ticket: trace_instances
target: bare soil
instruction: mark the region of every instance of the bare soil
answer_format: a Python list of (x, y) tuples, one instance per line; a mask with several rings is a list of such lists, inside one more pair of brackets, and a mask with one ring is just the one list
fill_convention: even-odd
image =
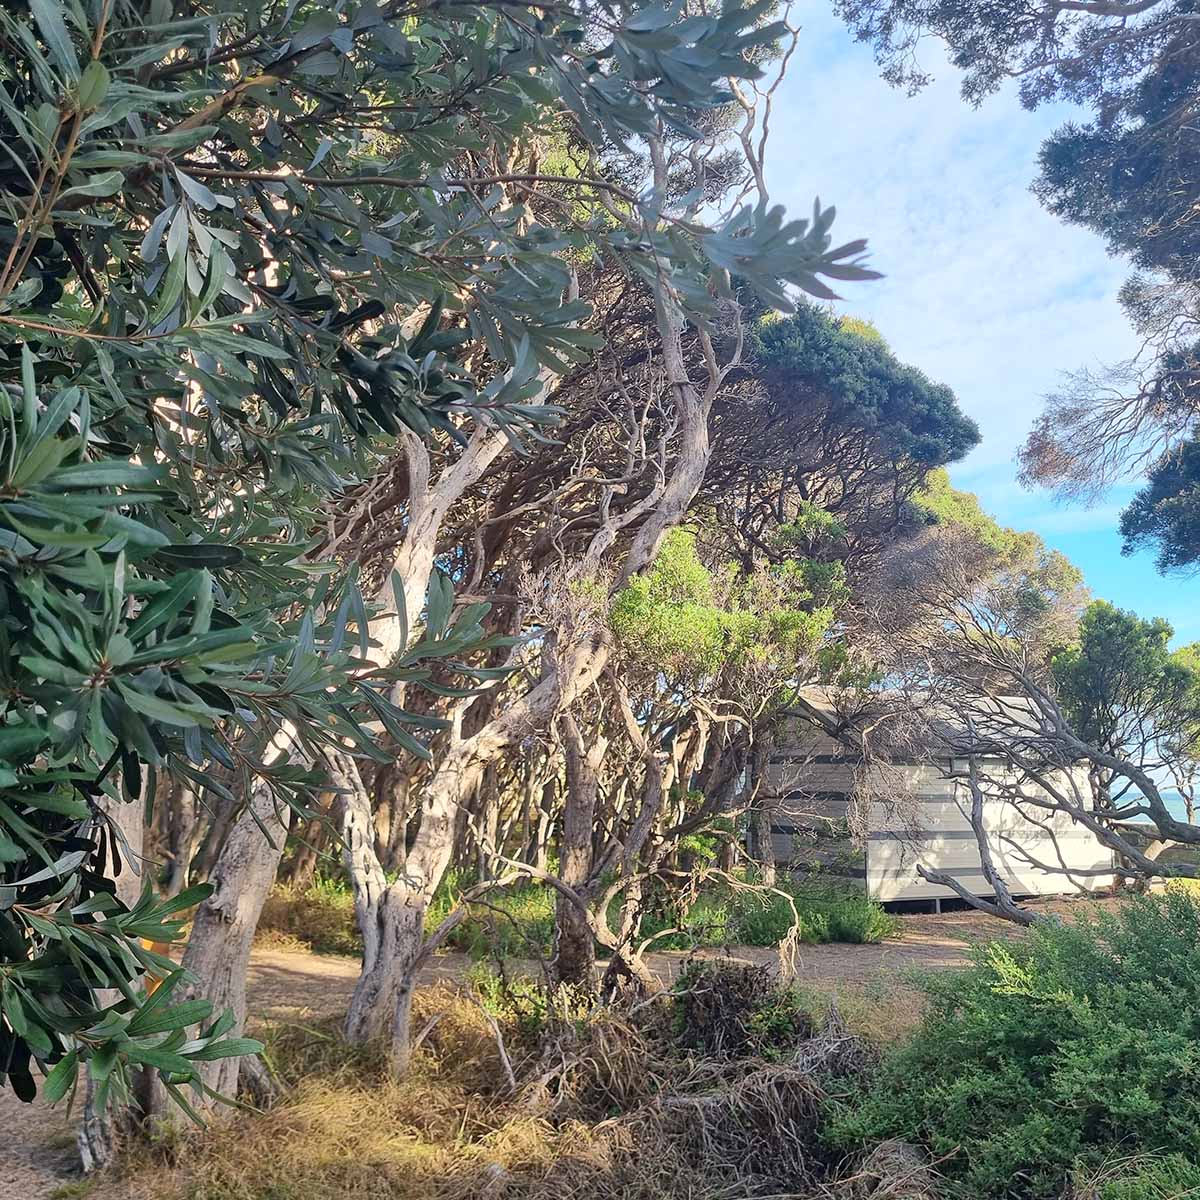
[[(946, 969), (964, 965), (972, 942), (1021, 937), (1019, 928), (972, 911), (936, 915), (902, 915), (902, 933), (877, 945), (832, 944), (801, 947), (795, 975), (801, 985), (834, 995), (841, 1004), (873, 1006), (883, 1026), (900, 1033), (917, 1019), (919, 1007), (908, 977), (911, 971)], [(71, 1114), (38, 1102), (22, 1105), (7, 1088), (0, 1088), (0, 1200), (69, 1200), (79, 1180)], [(260, 948), (254, 951), (248, 984), (250, 1012), (264, 1018), (308, 1018), (335, 1013), (345, 1008), (358, 972), (357, 960), (298, 951)], [(422, 975), (423, 983), (459, 978), (470, 964), (466, 954), (450, 953), (438, 956)], [(774, 964), (779, 960), (772, 949), (734, 946), (699, 952), (695, 957), (731, 957), (744, 961)], [(672, 982), (692, 955), (681, 951), (649, 955), (653, 970), (664, 983)], [(1040, 910), (1070, 916), (1105, 902), (1049, 901)]]

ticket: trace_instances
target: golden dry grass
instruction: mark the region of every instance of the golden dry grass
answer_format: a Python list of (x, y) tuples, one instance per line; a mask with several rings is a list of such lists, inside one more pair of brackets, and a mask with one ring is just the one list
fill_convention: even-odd
[(263, 1028), (272, 1064), (287, 1086), (283, 1098), (266, 1114), (238, 1113), (208, 1131), (189, 1131), (135, 1155), (124, 1176), (97, 1189), (95, 1200), (151, 1196), (158, 1200), (645, 1200), (719, 1200), (766, 1195), (828, 1195), (821, 1181), (828, 1172), (815, 1137), (821, 1093), (810, 1071), (789, 1063), (715, 1062), (672, 1052), (664, 1039), (667, 1017), (653, 1005), (634, 1016), (611, 1011), (555, 1023), (552, 1036), (534, 1037), (503, 1017), (497, 1022), (518, 1086), (512, 1089), (489, 1018), (466, 990), (442, 984), (417, 992), (414, 1029), (438, 1017), (402, 1084), (389, 1079), (378, 1047), (350, 1048), (337, 1036), (338, 1021), (276, 1022)]

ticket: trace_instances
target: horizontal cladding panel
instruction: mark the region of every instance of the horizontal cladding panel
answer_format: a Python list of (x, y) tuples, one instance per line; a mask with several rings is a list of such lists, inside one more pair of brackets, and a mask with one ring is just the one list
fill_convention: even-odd
[[(872, 831), (922, 829), (938, 831), (971, 830), (969, 798), (925, 795), (892, 803), (880, 802), (873, 803), (869, 825)], [(1027, 808), (1028, 816), (1013, 804), (999, 800), (992, 800), (983, 805), (984, 828), (991, 832), (1001, 832), (1015, 836), (1047, 836), (1051, 828), (1060, 836), (1087, 832), (1064, 812), (1045, 813), (1032, 807)]]
[[(867, 879), (869, 895), (881, 900), (901, 899), (954, 894), (951, 890), (927, 882), (916, 873), (918, 863), (954, 876), (961, 884), (975, 891), (987, 886), (982, 874), (978, 849), (973, 840), (943, 838), (919, 847), (896, 841), (871, 839), (867, 854)], [(1112, 866), (1112, 855), (1089, 836), (1060, 837), (1057, 850), (1049, 838), (1024, 844), (1032, 856), (1050, 865), (1057, 865), (1060, 857), (1065, 866), (1080, 871), (1100, 870), (1106, 873), (1098, 877), (1080, 876), (1079, 882), (1089, 888), (1106, 886), (1113, 881), (1106, 869)], [(1043, 871), (1031, 864), (1012, 846), (992, 845), (995, 867), (1014, 892), (1025, 894), (1055, 894), (1074, 890), (1071, 882), (1063, 873)]]
[(826, 796), (808, 797), (787, 797), (771, 807), (772, 820), (774, 824), (805, 824), (811, 821), (845, 820), (850, 802), (844, 797)]
[[(973, 839), (938, 839), (916, 844), (894, 841), (870, 841), (867, 854), (869, 869), (873, 871), (911, 865), (921, 862), (928, 866), (949, 871), (964, 867), (979, 865), (978, 845)], [(1056, 845), (1048, 839), (1038, 842), (1031, 840), (1021, 843), (1021, 850), (1006, 844), (991, 844), (993, 860), (1003, 869), (1023, 870), (1031, 867), (1022, 850), (1035, 860), (1055, 866), (1061, 861), (1069, 866), (1084, 869), (1111, 865), (1111, 855), (1092, 839), (1072, 837), (1059, 839)]]
[[(919, 899), (952, 898), (956, 895), (952, 889), (931, 883), (919, 877), (914, 870), (884, 875), (867, 874), (867, 890), (870, 897), (882, 902)], [(1030, 870), (1019, 875), (1000, 873), (1014, 895), (1051, 895), (1071, 894), (1078, 890), (1077, 885), (1062, 874), (1049, 874)], [(972, 872), (956, 872), (955, 876), (961, 884), (976, 894), (986, 896), (992, 893), (980, 870)], [(1096, 890), (1110, 886), (1114, 880), (1111, 874), (1097, 876), (1079, 877), (1076, 883), (1085, 890)]]
[(814, 792), (837, 790), (846, 791), (854, 785), (855, 777), (852, 767), (846, 764), (807, 765), (779, 764), (772, 763), (768, 768), (766, 781), (769, 794), (779, 795), (798, 790)]

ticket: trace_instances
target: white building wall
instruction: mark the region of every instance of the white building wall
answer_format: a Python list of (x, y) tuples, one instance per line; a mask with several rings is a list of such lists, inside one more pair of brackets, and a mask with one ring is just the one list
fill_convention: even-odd
[[(879, 797), (855, 824), (866, 826), (865, 860), (860, 868), (868, 895), (880, 901), (945, 898), (955, 895), (951, 889), (925, 881), (918, 872), (918, 865), (950, 874), (970, 890), (985, 895), (991, 891), (983, 877), (978, 846), (970, 821), (970, 795), (965, 783), (947, 778), (948, 762), (891, 766), (869, 781), (869, 791)], [(773, 803), (773, 850), (778, 864), (847, 859), (830, 848), (835, 837), (851, 848), (846, 826), (852, 815), (849, 802), (858, 781), (857, 764), (844, 745), (816, 731), (797, 727), (779, 749), (768, 767), (766, 798)], [(1015, 895), (1054, 895), (1106, 887), (1112, 884), (1113, 854), (1065, 813), (1035, 814), (1042, 827), (1009, 802), (996, 797), (985, 805), (984, 819), (994, 864)], [(1075, 875), (1039, 869), (1030, 859), (1070, 871), (1103, 873)], [(1076, 778), (1076, 786), (1087, 788), (1086, 771)]]

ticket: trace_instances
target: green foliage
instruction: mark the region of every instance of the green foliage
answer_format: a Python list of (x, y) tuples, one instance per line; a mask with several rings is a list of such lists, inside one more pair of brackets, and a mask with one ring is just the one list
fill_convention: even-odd
[(1021, 532), (999, 525), (981, 506), (976, 494), (954, 488), (946, 471), (940, 467), (929, 473), (923, 486), (911, 499), (910, 503), (920, 519), (925, 523), (966, 529), (981, 543), (1003, 558), (1012, 559), (1040, 543), (1036, 535), (1029, 532)]
[(848, 531), (845, 523), (819, 506), (807, 500), (800, 500), (797, 506), (797, 512), (791, 521), (780, 525), (776, 532), (776, 537), (781, 543), (789, 545), (810, 545), (821, 540), (835, 541), (845, 537)]
[[(652, 950), (743, 945), (773, 948), (791, 931), (793, 908), (783, 896), (734, 891), (712, 881), (686, 900), (653, 895), (641, 919), (640, 938), (649, 938), (668, 930), (678, 930), (653, 941)], [(555, 892), (543, 884), (527, 883), (496, 890), (451, 933), (445, 944), (477, 961), (549, 957), (554, 947)], [(350, 887), (341, 876), (320, 878), (303, 891), (278, 885), (267, 901), (258, 927), (260, 937), (299, 941), (317, 953), (360, 955), (361, 946)], [(784, 883), (779, 888), (790, 895), (801, 920), (800, 935), (802, 942), (876, 943), (898, 931), (899, 922), (878, 904), (861, 895), (828, 888)], [(459, 894), (473, 881), (453, 870), (444, 878), (426, 914), (425, 927), (429, 934), (457, 907)], [(619, 924), (621, 896), (612, 900), (608, 919), (612, 928)]]
[(739, 578), (732, 562), (712, 571), (700, 559), (695, 534), (677, 529), (667, 536), (652, 568), (636, 578), (614, 598), (610, 613), (610, 624), (624, 652), (635, 661), (675, 680), (717, 675), (724, 668), (774, 660), (786, 665), (814, 653), (833, 621), (834, 607), (845, 599), (844, 574), (839, 565), (787, 562), (768, 575)]
[(1027, 943), (995, 943), (976, 952), (972, 968), (928, 979), (930, 1007), (913, 1041), (891, 1054), (870, 1086), (845, 1098), (833, 1126), (833, 1138), (845, 1148), (887, 1136), (921, 1142), (935, 1155), (949, 1155), (941, 1169), (961, 1180), (972, 1197), (1057, 1198), (1076, 1167), (1086, 1172), (1100, 1168), (1116, 1146), (1128, 1154), (1171, 1153), (1197, 1162), (1200, 1148), (1200, 906), (1191, 892), (1172, 888), (1164, 896), (1129, 898), (1118, 911), (1070, 925), (1049, 922), (1035, 927)]
[[(880, 337), (872, 338), (812, 305), (803, 304), (787, 319), (757, 325), (752, 346), (764, 384), (783, 410), (796, 409), (796, 418), (806, 420), (811, 429), (814, 402), (826, 408), (824, 422), (829, 428), (844, 425), (861, 439), (876, 442), (881, 453), (912, 461), (927, 470), (963, 456), (979, 441), (976, 425), (959, 410), (952, 390), (932, 382), (919, 370), (899, 362)], [(796, 441), (802, 444), (807, 435), (797, 432)]]
[(1123, 553), (1134, 553), (1144, 549), (1156, 550), (1158, 569), (1162, 572), (1178, 571), (1193, 572), (1200, 566), (1200, 440), (1193, 436), (1163, 458), (1150, 473), (1149, 481), (1122, 513), (1119, 529), (1124, 539)]
[(1078, 736), (1110, 753), (1125, 753), (1143, 757), (1151, 750), (1155, 759), (1172, 739), (1191, 740), (1190, 733), (1200, 726), (1200, 677), (1185, 655), (1172, 654), (1169, 644), (1174, 631), (1168, 622), (1160, 618), (1146, 619), (1098, 600), (1087, 607), (1079, 624), (1079, 644), (1064, 649), (1051, 660), (1059, 701)]
[(1058, 3), (1034, 9), (1006, 0), (981, 0), (966, 6), (955, 0), (837, 0), (836, 7), (858, 40), (872, 44), (886, 80), (915, 92), (932, 78), (922, 65), (926, 58), (918, 49), (926, 39), (944, 43), (950, 61), (962, 74), (961, 92), (968, 103), (977, 104), (1011, 78), (1018, 78), (1021, 101), (1029, 108), (1058, 98), (1092, 105), (1109, 115), (1132, 93), (1137, 92), (1145, 66), (1156, 61), (1171, 64), (1185, 80), (1190, 72), (1188, 63), (1175, 64), (1189, 40), (1192, 6), (1189, 0), (1136, 0), (1132, 3)]
[[(754, 63), (784, 30), (758, 5), (709, 12), (634, 5), (528, 10), (512, 5), (401, 6), (238, 3), (203, 12), (99, 0), (42, 0), (0, 9), (0, 576), (0, 1065), (23, 1098), (33, 1087), (30, 1057), (59, 1096), (81, 1065), (119, 1089), (129, 1063), (146, 1062), (181, 1080), (191, 1057), (218, 1054), (211, 1031), (189, 1050), (137, 1036), (144, 972), (170, 969), (137, 946), (142, 928), (162, 932), (172, 910), (142, 902), (129, 914), (112, 897), (112, 875), (124, 857), (102, 807), (144, 802), (160, 770), (237, 806), (257, 786), (300, 810), (321, 776), (307, 767), (329, 743), (378, 757), (379, 727), (409, 753), (427, 753), (418, 734), (438, 722), (397, 712), (386, 700), (397, 678), (432, 683), (423, 659), (460, 660), (482, 641), (483, 605), (468, 605), (451, 626), (449, 584), (434, 578), (423, 642), (384, 668), (368, 659), (371, 607), (353, 571), (320, 560), (321, 505), (371, 474), (403, 431), (462, 443), (481, 413), (518, 443), (552, 420), (540, 373), (570, 370), (595, 350), (587, 303), (572, 296), (570, 261), (612, 254), (641, 280), (667, 279), (692, 320), (703, 321), (732, 272), (787, 308), (786, 283), (828, 296), (818, 277), (863, 278), (858, 243), (832, 246), (832, 208), (789, 223), (781, 210), (738, 209), (718, 228), (679, 223), (656, 193), (635, 193), (608, 179), (547, 181), (588, 206), (550, 228), (488, 178), (461, 178), (467, 164), (526, 160), (529, 139), (569, 124), (590, 158), (664, 127), (685, 141), (727, 97), (721, 81), (758, 77)], [(630, 224), (595, 219), (600, 191), (628, 206)], [(119, 1006), (99, 1006), (99, 988), (120, 989)]]
[(859, 893), (805, 883), (781, 881), (774, 891), (731, 889), (719, 883), (707, 883), (693, 900), (663, 897), (659, 903), (652, 900), (642, 922), (642, 937), (673, 928), (680, 931), (654, 941), (655, 949), (685, 949), (731, 945), (775, 947), (789, 934), (798, 915), (800, 940), (814, 945), (827, 942), (876, 943), (898, 931), (899, 922), (876, 902)]
[(845, 315), (842, 315), (838, 320), (839, 327), (844, 331), (880, 345), (886, 348), (888, 343), (876, 326), (868, 320)]
[(501, 965), (496, 967), (475, 963), (466, 975), (476, 999), (487, 1014), (512, 1024), (521, 1035), (533, 1041), (551, 1028), (560, 1029), (567, 1024), (582, 1032), (588, 1017), (596, 1012), (595, 996), (590, 991), (565, 984), (550, 986), (543, 980), (520, 972), (510, 973)]
[[(469, 954), (475, 960), (549, 956), (553, 945), (555, 914), (555, 894), (552, 888), (539, 884), (528, 883), (508, 887), (486, 898), (487, 904), (475, 906), (470, 917), (452, 932), (446, 944)], [(469, 881), (454, 873), (440, 885), (426, 917), (426, 930), (431, 931), (457, 905), (457, 896)]]

